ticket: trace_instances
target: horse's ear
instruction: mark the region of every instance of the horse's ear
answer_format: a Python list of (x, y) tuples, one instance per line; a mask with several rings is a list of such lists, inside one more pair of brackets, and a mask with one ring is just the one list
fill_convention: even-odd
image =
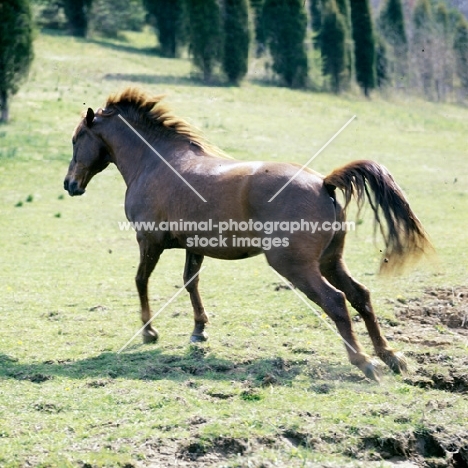
[(86, 123), (89, 128), (90, 128), (94, 119), (95, 115), (95, 114), (93, 110), (94, 109), (88, 108), (86, 116)]

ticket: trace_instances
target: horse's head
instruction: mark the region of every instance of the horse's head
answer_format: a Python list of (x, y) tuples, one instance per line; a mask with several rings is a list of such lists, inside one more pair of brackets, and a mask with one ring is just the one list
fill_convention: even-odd
[(89, 108), (85, 117), (81, 123), (77, 126), (72, 139), (73, 147), (73, 157), (70, 163), (67, 175), (64, 181), (64, 188), (71, 196), (82, 195), (85, 191), (87, 185), (94, 175), (105, 169), (111, 161), (109, 151), (105, 143), (99, 135), (95, 132), (95, 128), (98, 124), (99, 112), (96, 116), (93, 110)]

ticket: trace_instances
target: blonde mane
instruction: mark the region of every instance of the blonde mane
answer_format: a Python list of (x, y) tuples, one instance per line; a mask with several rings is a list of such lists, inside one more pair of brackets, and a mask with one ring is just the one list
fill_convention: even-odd
[(186, 121), (174, 115), (169, 107), (161, 103), (166, 95), (150, 95), (138, 88), (134, 87), (128, 87), (122, 91), (110, 95), (107, 100), (103, 115), (114, 113), (113, 111), (117, 110), (124, 116), (135, 122), (143, 123), (150, 130), (156, 129), (160, 132), (163, 131), (164, 137), (184, 140), (196, 145), (209, 155), (227, 158), (232, 158), (215, 146), (211, 144), (202, 136), (201, 131)]

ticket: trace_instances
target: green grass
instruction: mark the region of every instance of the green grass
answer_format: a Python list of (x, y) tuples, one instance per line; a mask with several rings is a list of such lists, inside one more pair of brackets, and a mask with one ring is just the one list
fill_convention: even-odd
[[(402, 98), (393, 101), (295, 91), (247, 81), (239, 89), (224, 86), (204, 87), (190, 77), (192, 69), (188, 59), (166, 60), (148, 52), (154, 46), (152, 34), (129, 34), (127, 42), (85, 41), (54, 34), (40, 34), (36, 42), (36, 59), (30, 78), (11, 103), (12, 122), (0, 127), (0, 237), (1, 253), (0, 350), (0, 467), (147, 466), (152, 462), (169, 467), (178, 456), (189, 462), (203, 455), (207, 466), (258, 466), (269, 461), (274, 466), (306, 466), (312, 462), (328, 466), (386, 466), (382, 458), (394, 453), (415, 458), (418, 440), (435, 447), (463, 436), (466, 454), (468, 406), (461, 393), (415, 386), (422, 370), (447, 375), (451, 366), (463, 375), (468, 371), (466, 338), (441, 326), (421, 329), (428, 342), (449, 336), (447, 345), (397, 340), (395, 346), (409, 355), (411, 369), (410, 380), (386, 373), (380, 386), (366, 380), (347, 361), (341, 341), (288, 290), (274, 291), (278, 279), (261, 257), (228, 263), (207, 258), (200, 289), (211, 318), (210, 341), (205, 346), (188, 346), (193, 317), (188, 295), (183, 294), (155, 320), (162, 337), (158, 345), (142, 345), (138, 337), (122, 354), (116, 353), (139, 327), (138, 303), (134, 280), (139, 251), (132, 233), (118, 230), (118, 221), (123, 221), (124, 184), (114, 167), (95, 177), (84, 197), (70, 199), (61, 188), (71, 155), (71, 134), (85, 108), (102, 106), (108, 94), (133, 83), (156, 93), (166, 93), (174, 111), (202, 129), (209, 139), (236, 158), (305, 162), (354, 114), (358, 119), (311, 164), (323, 174), (353, 159), (368, 158), (385, 164), (405, 191), (429, 233), (438, 252), (438, 263), (425, 262), (403, 277), (387, 279), (376, 277), (380, 246), (373, 243), (369, 209), (357, 231), (349, 234), (345, 257), (354, 276), (370, 288), (386, 334), (418, 336), (417, 327), (395, 320), (393, 299), (419, 297), (425, 288), (466, 286), (466, 241), (468, 182), (467, 109)], [(157, 310), (182, 286), (183, 252), (165, 252), (150, 283), (153, 310)], [(354, 324), (368, 352), (372, 350), (361, 321)], [(426, 449), (425, 458), (442, 458), (440, 451)], [(421, 365), (426, 353), (435, 358)]]

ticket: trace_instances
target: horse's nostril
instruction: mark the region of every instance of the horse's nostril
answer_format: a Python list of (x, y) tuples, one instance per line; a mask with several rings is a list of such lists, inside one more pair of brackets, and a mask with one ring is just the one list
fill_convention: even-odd
[(73, 196), (82, 195), (85, 191), (85, 190), (81, 188), (76, 180), (71, 181), (66, 180), (64, 184), (65, 189), (68, 191), (69, 195)]
[(64, 190), (68, 191), (69, 186), (69, 182), (68, 179), (65, 179), (64, 182)]
[(71, 195), (74, 195), (76, 191), (78, 185), (76, 181), (72, 181), (69, 185), (69, 186), (68, 190)]

